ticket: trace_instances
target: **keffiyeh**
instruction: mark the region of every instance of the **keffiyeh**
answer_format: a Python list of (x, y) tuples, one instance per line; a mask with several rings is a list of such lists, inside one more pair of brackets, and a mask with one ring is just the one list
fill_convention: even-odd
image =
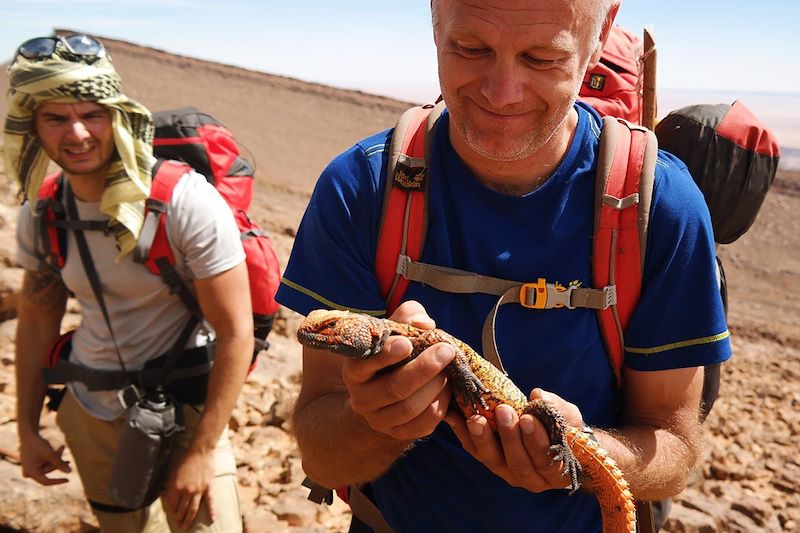
[(121, 93), (121, 80), (108, 57), (101, 57), (89, 64), (60, 46), (50, 58), (31, 60), (18, 56), (9, 68), (8, 112), (4, 129), (4, 150), (6, 172), (19, 183), (22, 192), (28, 200), (34, 201), (47, 169), (49, 158), (40, 143), (34, 129), (34, 112), (42, 102), (69, 103), (92, 101), (108, 107), (112, 112), (115, 150), (99, 209), (110, 217), (109, 228), (115, 236), (120, 257), (133, 250), (143, 223), (145, 201), (150, 192), (153, 136), (154, 130), (151, 114), (145, 107)]

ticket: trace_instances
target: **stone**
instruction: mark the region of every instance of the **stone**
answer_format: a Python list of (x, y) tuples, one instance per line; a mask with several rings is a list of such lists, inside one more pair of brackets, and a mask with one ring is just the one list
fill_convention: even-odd
[(3, 481), (3, 498), (0, 498), (0, 517), (2, 517), (2, 530), (39, 531), (59, 531), (80, 532), (96, 530), (96, 522), (84, 498), (81, 483), (75, 471), (70, 474), (57, 473), (58, 477), (65, 477), (70, 480), (62, 485), (42, 486), (31, 480), (22, 477), (20, 467), (0, 460), (0, 477)]
[(712, 516), (698, 510), (679, 505), (673, 505), (664, 529), (672, 533), (714, 533), (718, 531), (718, 521)]
[(0, 270), (0, 320), (6, 320), (16, 317), (17, 309), (24, 271), (19, 268), (4, 268)]
[(318, 509), (319, 505), (307, 499), (308, 490), (303, 487), (297, 486), (282, 493), (275, 501), (272, 507), (272, 512), (281, 520), (289, 523), (289, 525), (297, 527), (308, 527), (316, 524)]

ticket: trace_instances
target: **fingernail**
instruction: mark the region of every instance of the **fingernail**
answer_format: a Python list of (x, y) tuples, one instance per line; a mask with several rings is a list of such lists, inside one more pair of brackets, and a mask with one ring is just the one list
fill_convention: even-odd
[(436, 349), (435, 354), (435, 358), (438, 363), (445, 364), (449, 364), (455, 356), (455, 353), (452, 346), (445, 344), (440, 344)]
[(435, 322), (431, 318), (426, 315), (420, 315), (412, 318), (410, 323), (416, 327), (424, 329), (431, 329), (435, 327)]
[(410, 341), (408, 339), (401, 337), (391, 339), (391, 341), (387, 343), (387, 349), (389, 353), (393, 356), (407, 356), (411, 352), (412, 348)]
[(512, 418), (511, 414), (508, 409), (504, 408), (498, 407), (495, 412), (496, 421), (498, 425), (507, 426), (511, 424)]
[(527, 415), (523, 415), (520, 419), (519, 423), (522, 433), (526, 435), (532, 435), (535, 430), (535, 425), (531, 416)]

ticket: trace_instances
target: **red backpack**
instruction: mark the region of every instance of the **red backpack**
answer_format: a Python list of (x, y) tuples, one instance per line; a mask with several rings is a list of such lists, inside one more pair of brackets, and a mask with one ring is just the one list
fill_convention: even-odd
[[(175, 186), (182, 175), (192, 169), (204, 175), (215, 187), (230, 206), (241, 233), (249, 276), (255, 330), (256, 352), (268, 347), (266, 340), (279, 305), (274, 298), (280, 281), (279, 262), (271, 240), (246, 214), (252, 198), (254, 168), (241, 155), (233, 134), (213, 117), (190, 107), (153, 113), (155, 125), (154, 153), (159, 159), (154, 169), (150, 196), (146, 202), (145, 220), (134, 254), (134, 260), (144, 264), (154, 275), (159, 275), (182, 300), (193, 313), (200, 312), (196, 301), (174, 269), (175, 261), (166, 235), (166, 209)], [(66, 231), (58, 222), (64, 217), (59, 202), (61, 183), (60, 172), (46, 177), (38, 193), (36, 209), (41, 215), (44, 244), (52, 266), (59, 270), (63, 267), (65, 259)]]
[(586, 72), (579, 94), (579, 99), (592, 106), (602, 115), (608, 115), (622, 118), (637, 124), (642, 124), (643, 72), (643, 43), (632, 31), (613, 25), (599, 62), (593, 69)]

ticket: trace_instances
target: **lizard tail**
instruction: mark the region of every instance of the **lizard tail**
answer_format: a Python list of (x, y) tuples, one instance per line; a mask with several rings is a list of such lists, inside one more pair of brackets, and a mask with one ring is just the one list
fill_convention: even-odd
[(606, 451), (586, 434), (576, 428), (570, 428), (567, 433), (567, 441), (571, 450), (581, 465), (581, 471), (587, 480), (587, 484), (598, 500), (601, 510), (603, 533), (636, 533), (636, 519), (635, 502), (621, 471), (614, 460), (608, 456)]

